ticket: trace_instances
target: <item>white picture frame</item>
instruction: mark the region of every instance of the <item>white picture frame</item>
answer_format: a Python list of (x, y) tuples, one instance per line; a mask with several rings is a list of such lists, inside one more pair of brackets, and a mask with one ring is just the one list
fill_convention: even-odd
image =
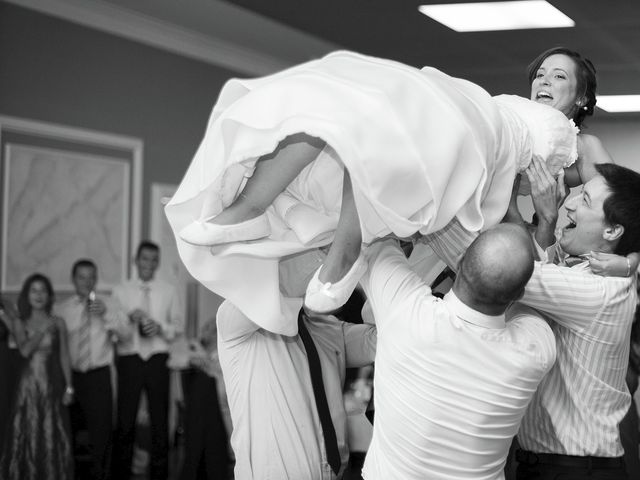
[(77, 258), (93, 259), (99, 270), (99, 290), (107, 291), (129, 276), (130, 258), (140, 239), (143, 143), (140, 139), (107, 133), (0, 115), (1, 173), (2, 177), (0, 255), (0, 289), (6, 292), (18, 292), (25, 277), (35, 272), (43, 273), (50, 278), (57, 293), (72, 292), (70, 269)]

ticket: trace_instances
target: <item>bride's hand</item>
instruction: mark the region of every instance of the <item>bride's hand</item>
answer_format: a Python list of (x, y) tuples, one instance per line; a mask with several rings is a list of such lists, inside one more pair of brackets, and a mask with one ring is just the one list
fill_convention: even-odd
[(626, 257), (614, 254), (599, 252), (591, 252), (589, 258), (590, 268), (594, 274), (602, 276), (608, 276), (627, 277), (637, 271), (640, 255), (633, 253)]

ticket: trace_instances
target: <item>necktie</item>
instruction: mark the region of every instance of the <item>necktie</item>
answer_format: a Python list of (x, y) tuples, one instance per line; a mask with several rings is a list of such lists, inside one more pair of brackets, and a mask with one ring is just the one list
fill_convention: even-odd
[(327, 460), (333, 471), (337, 475), (341, 466), (341, 461), (334, 427), (332, 422), (322, 378), (322, 373), (321, 366), (317, 350), (313, 340), (308, 331), (304, 322), (306, 315), (301, 308), (298, 318), (298, 323), (299, 335), (306, 350), (310, 373), (311, 381), (317, 409), (323, 433)]
[(565, 265), (569, 267), (571, 267), (578, 264), (582, 263), (587, 259), (580, 256), (567, 256), (564, 261)]
[(147, 315), (150, 316), (150, 286), (146, 283), (141, 285), (142, 296), (141, 309), (144, 310)]
[(144, 283), (140, 286), (141, 290), (141, 294), (140, 307), (145, 313), (145, 317), (142, 323), (138, 325), (139, 332), (141, 337), (147, 337), (143, 327), (147, 323), (147, 319), (150, 317), (150, 286), (146, 283)]
[(77, 361), (78, 369), (83, 372), (88, 370), (91, 365), (91, 339), (90, 335), (91, 325), (91, 320), (88, 308), (88, 300), (84, 305), (82, 312), (82, 316), (80, 326), (78, 332), (78, 359)]

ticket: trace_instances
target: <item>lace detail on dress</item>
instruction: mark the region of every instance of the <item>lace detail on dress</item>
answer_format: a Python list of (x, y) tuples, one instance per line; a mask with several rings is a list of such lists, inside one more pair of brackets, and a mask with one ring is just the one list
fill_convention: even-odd
[[(552, 174), (556, 175), (560, 170), (573, 164), (577, 158), (577, 136), (579, 130), (575, 123), (558, 110), (515, 95), (500, 95), (494, 98), (499, 105), (517, 116), (529, 132), (532, 150), (531, 155), (538, 155), (544, 158)], [(522, 158), (517, 170), (522, 171), (529, 165), (531, 158)]]

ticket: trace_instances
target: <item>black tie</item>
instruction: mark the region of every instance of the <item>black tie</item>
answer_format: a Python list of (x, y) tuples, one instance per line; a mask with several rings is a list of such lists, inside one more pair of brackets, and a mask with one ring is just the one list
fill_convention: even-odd
[(582, 263), (586, 260), (585, 258), (578, 256), (567, 256), (565, 259), (565, 265), (569, 267)]
[(322, 371), (317, 349), (306, 327), (304, 320), (306, 315), (301, 308), (298, 318), (298, 332), (306, 351), (309, 367), (311, 381), (317, 409), (323, 433), (327, 460), (333, 471), (337, 475), (341, 466), (341, 461), (334, 427), (332, 422), (322, 378)]

